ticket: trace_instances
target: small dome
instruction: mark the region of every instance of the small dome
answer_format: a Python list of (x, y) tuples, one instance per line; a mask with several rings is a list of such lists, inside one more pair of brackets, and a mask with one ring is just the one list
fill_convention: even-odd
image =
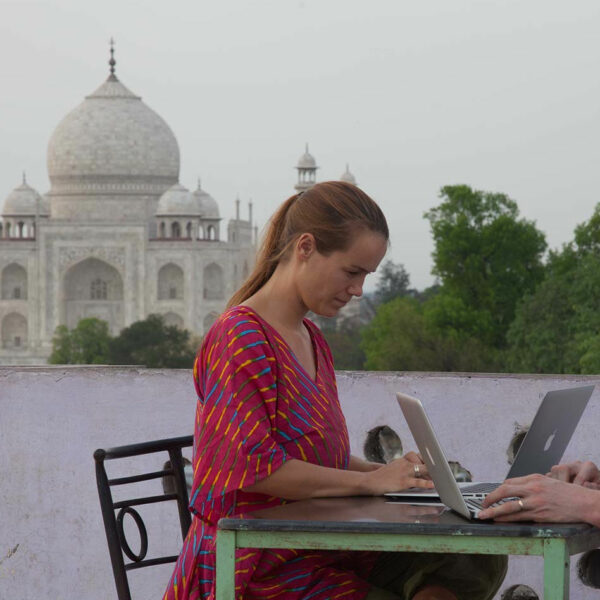
[(201, 188), (200, 180), (199, 179), (197, 190), (193, 192), (194, 197), (196, 198), (199, 206), (200, 214), (202, 218), (209, 218), (216, 219), (220, 218), (218, 205), (215, 199), (209, 194)]
[(340, 180), (344, 182), (356, 185), (356, 180), (353, 174), (349, 171), (349, 167), (347, 163), (345, 172), (341, 175)]
[(198, 201), (195, 196), (184, 187), (177, 183), (163, 193), (159, 200), (156, 213), (157, 216), (175, 215), (180, 216), (197, 216), (200, 214)]
[(27, 216), (32, 216), (46, 214), (44, 202), (38, 192), (29, 186), (23, 177), (23, 183), (12, 191), (5, 200), (2, 215)]
[(316, 169), (317, 167), (315, 158), (310, 154), (308, 148), (308, 143), (306, 145), (305, 153), (299, 158), (298, 163), (296, 168), (301, 169)]

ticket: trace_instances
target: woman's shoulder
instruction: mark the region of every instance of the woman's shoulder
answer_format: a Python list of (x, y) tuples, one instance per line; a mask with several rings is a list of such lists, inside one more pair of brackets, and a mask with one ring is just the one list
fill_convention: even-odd
[(267, 337), (265, 331), (264, 324), (260, 318), (253, 310), (246, 306), (238, 305), (227, 309), (218, 316), (204, 339), (211, 344), (218, 343), (224, 343), (229, 345), (236, 340), (239, 340), (248, 336), (257, 337), (264, 339)]

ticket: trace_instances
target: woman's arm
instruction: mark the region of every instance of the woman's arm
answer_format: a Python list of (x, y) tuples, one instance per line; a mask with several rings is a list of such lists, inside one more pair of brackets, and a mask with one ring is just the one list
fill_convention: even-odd
[(348, 469), (349, 471), (366, 472), (375, 471), (383, 466), (383, 464), (364, 460), (356, 456), (351, 455), (349, 462)]
[[(432, 481), (415, 477), (415, 464), (401, 457), (386, 465), (382, 465), (376, 470), (365, 472), (324, 467), (296, 459), (290, 459), (271, 475), (252, 485), (243, 489), (248, 492), (257, 493), (294, 500), (322, 497), (335, 497), (359, 495), (379, 495), (412, 487), (433, 488)], [(419, 475), (426, 475), (427, 471), (425, 465), (419, 465)]]

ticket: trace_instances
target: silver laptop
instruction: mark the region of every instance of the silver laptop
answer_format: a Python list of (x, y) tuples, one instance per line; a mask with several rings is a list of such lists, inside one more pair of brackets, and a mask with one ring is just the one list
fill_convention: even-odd
[[(553, 465), (558, 464), (567, 446), (594, 389), (594, 385), (548, 392), (541, 403), (528, 432), (507, 475), (507, 478), (521, 476), (533, 473), (547, 473)], [(443, 503), (467, 518), (476, 518), (485, 495), (500, 485), (500, 483), (473, 483), (457, 484), (450, 469), (446, 458), (420, 400), (398, 392), (397, 398), (408, 425), (435, 485), (435, 491), (415, 489), (385, 494), (391, 498), (404, 501), (414, 499), (438, 496)]]

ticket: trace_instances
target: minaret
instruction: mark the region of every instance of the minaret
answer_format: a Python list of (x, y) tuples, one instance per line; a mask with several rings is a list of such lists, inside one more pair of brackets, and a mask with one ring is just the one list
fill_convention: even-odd
[(318, 167), (314, 158), (309, 152), (309, 151), (307, 142), (304, 154), (299, 158), (297, 166), (295, 167), (298, 171), (298, 183), (294, 186), (297, 192), (302, 192), (311, 188), (316, 182), (316, 172)]

